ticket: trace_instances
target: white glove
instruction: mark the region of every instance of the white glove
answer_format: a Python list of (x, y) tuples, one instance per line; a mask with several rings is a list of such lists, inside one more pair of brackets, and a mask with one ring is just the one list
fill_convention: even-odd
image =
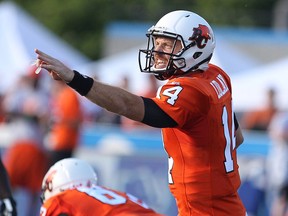
[(1, 200), (0, 201), (1, 206), (0, 211), (0, 216), (17, 216), (16, 204), (15, 200), (11, 197), (9, 198), (5, 198)]

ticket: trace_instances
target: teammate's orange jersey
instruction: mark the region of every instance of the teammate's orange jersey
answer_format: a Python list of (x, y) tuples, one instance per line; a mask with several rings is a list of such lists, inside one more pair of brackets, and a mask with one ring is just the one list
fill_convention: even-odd
[(74, 90), (67, 86), (64, 86), (54, 99), (52, 108), (53, 112), (54, 123), (52, 127), (51, 136), (52, 141), (54, 150), (73, 150), (77, 146), (79, 137), (79, 132), (80, 134), (79, 128), (82, 121), (81, 107), (79, 99), (77, 95)]
[(61, 213), (65, 213), (70, 216), (111, 216), (137, 216), (141, 215), (146, 216), (165, 216), (155, 212), (147, 207), (147, 205), (132, 195), (120, 192), (99, 186), (94, 186), (90, 188), (84, 187), (71, 190), (67, 190), (56, 195), (47, 200), (42, 206), (40, 212), (40, 216), (57, 216)]
[(7, 170), (8, 175), (9, 175), (12, 188), (20, 187), (25, 188), (29, 190), (34, 193), (36, 192), (40, 192), (42, 180), (47, 170), (48, 166), (48, 159), (46, 155), (44, 150), (36, 143), (32, 140), (18, 140), (10, 147), (6, 150), (3, 159), (3, 161)]
[(170, 189), (176, 200), (178, 208), (179, 215), (184, 216), (188, 215), (239, 216), (245, 216), (245, 210), (237, 194), (237, 190), (240, 185), (240, 180), (236, 156), (235, 139), (235, 130), (233, 114), (230, 77), (217, 66), (210, 64), (208, 70), (202, 73), (192, 73), (179, 77), (172, 78), (158, 90), (157, 97), (152, 99), (179, 124), (176, 128), (166, 128), (162, 129), (164, 147), (169, 157), (169, 183)]

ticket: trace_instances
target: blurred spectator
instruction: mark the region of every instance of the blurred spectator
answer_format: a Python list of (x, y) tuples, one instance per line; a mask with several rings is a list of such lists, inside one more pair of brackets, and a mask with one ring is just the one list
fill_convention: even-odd
[(61, 159), (68, 158), (72, 156), (74, 151), (78, 146), (81, 127), (83, 118), (82, 113), (82, 107), (78, 96), (75, 91), (70, 88), (64, 83), (59, 81), (52, 83), (51, 92), (50, 122), (50, 128), (44, 142), (45, 146), (49, 152), (50, 160), (50, 165), (56, 162)]
[(269, 124), (274, 115), (278, 112), (278, 108), (276, 102), (276, 93), (275, 89), (271, 88), (269, 88), (266, 93), (267, 94), (266, 101), (266, 102), (263, 107), (257, 110), (252, 111), (244, 114), (241, 120), (241, 125), (244, 129), (251, 130), (255, 130), (266, 131)]
[(30, 66), (27, 70), (25, 74), (21, 75), (18, 80), (12, 88), (8, 90), (3, 97), (3, 109), (6, 115), (6, 121), (14, 120), (13, 118), (21, 117), (32, 118), (39, 118), (44, 115), (47, 111), (47, 99), (48, 95), (47, 94), (40, 85), (41, 81), (41, 75), (35, 75), (36, 66)]
[[(38, 77), (35, 73), (36, 68), (35, 66), (32, 66), (27, 69), (26, 73), (19, 77), (18, 81), (11, 89), (7, 91), (3, 97), (2, 106), (4, 116), (4, 120), (2, 123), (6, 126), (11, 128), (11, 132), (12, 138), (16, 138), (14, 133), (17, 127), (17, 138), (23, 137), (21, 138), (27, 137), (35, 139), (39, 142), (42, 142), (44, 134), (46, 129), (46, 125), (48, 106), (48, 100), (49, 96), (47, 92), (44, 91), (40, 84), (41, 78), (40, 74)], [(11, 142), (12, 140), (7, 141)]]
[(267, 158), (267, 164), (266, 168), (267, 176), (267, 199), (268, 205), (271, 209), (272, 204), (277, 200), (283, 199), (280, 197), (282, 188), (288, 184), (288, 112), (282, 112), (275, 115), (271, 122), (269, 126), (269, 135), (271, 139), (271, 146)]
[(159, 87), (160, 86), (157, 79), (156, 79), (154, 75), (149, 75), (148, 78), (149, 83), (146, 89), (145, 89), (141, 92), (139, 94), (144, 97), (148, 97), (151, 98), (156, 97), (156, 94)]
[(274, 200), (271, 210), (271, 212), (270, 216), (288, 216), (288, 184), (287, 184), (281, 188), (280, 193), (278, 198)]
[(265, 162), (266, 162), (265, 158), (248, 155), (243, 156), (239, 158), (238, 162), (240, 167), (241, 181), (241, 186), (239, 189), (239, 195), (243, 201), (243, 203), (249, 216), (267, 216), (267, 209), (265, 195), (266, 189), (265, 191), (266, 183)]
[(4, 153), (3, 158), (3, 162), (5, 165), (8, 174), (10, 178), (11, 186), (15, 199), (17, 203), (17, 208), (18, 216), (33, 216), (37, 215), (36, 211), (41, 204), (39, 200), (39, 195), (41, 191), (41, 183), (44, 176), (48, 168), (48, 163), (47, 157), (45, 151), (41, 148), (41, 144), (38, 143), (33, 140), (26, 139), (24, 140), (18, 140), (13, 143), (8, 147)]

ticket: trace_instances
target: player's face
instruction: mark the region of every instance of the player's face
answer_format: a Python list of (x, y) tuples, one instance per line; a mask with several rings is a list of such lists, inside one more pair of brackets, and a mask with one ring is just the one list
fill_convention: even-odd
[(180, 41), (178, 40), (176, 41), (176, 45), (175, 43), (175, 39), (167, 37), (160, 37), (160, 36), (154, 38), (154, 50), (159, 52), (154, 53), (154, 57), (155, 63), (154, 67), (157, 69), (162, 69), (167, 67), (169, 60), (171, 56), (163, 53), (175, 54), (179, 52), (181, 50), (182, 46)]

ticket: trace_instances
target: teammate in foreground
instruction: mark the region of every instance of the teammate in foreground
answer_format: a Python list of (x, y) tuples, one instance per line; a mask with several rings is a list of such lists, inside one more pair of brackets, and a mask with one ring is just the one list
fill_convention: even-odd
[(111, 216), (115, 215), (124, 216), (136, 216), (140, 215), (151, 216), (164, 216), (155, 212), (144, 203), (137, 198), (129, 194), (110, 189), (97, 185), (97, 176), (91, 165), (84, 161), (76, 158), (66, 158), (68, 159), (63, 159), (55, 163), (48, 171), (43, 179), (42, 188), (42, 198), (43, 204), (40, 211), (40, 216), (90, 216), (94, 215), (101, 216)]
[(38, 66), (47, 70), (54, 79), (61, 79), (78, 92), (96, 104), (110, 111), (134, 120), (139, 121), (154, 127), (162, 128), (164, 147), (168, 155), (169, 169), (168, 175), (170, 189), (176, 200), (180, 216), (198, 215), (223, 216), (245, 216), (246, 212), (237, 192), (240, 185), (240, 179), (238, 169), (236, 149), (243, 141), (242, 133), (233, 110), (232, 101), (232, 89), (229, 76), (220, 68), (209, 63), (215, 47), (215, 40), (213, 32), (209, 24), (201, 16), (189, 11), (180, 10), (171, 12), (162, 17), (157, 23), (148, 30), (148, 48), (139, 51), (139, 64), (142, 72), (153, 73), (157, 79), (168, 81), (160, 87), (155, 98), (146, 98), (135, 95), (119, 88), (104, 84), (70, 69), (58, 60), (36, 49)]

